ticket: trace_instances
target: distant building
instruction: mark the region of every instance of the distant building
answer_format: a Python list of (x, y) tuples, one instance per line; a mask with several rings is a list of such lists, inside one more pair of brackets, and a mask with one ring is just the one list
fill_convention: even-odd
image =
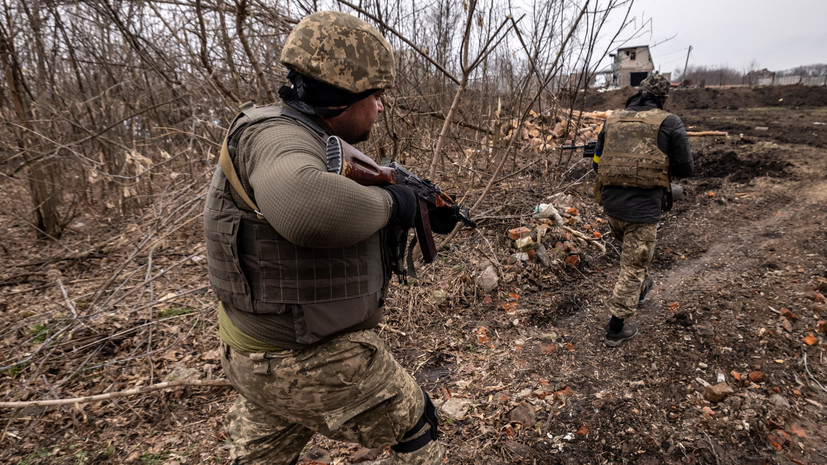
[(642, 81), (651, 74), (654, 69), (653, 61), (648, 46), (638, 46), (619, 48), (615, 54), (609, 54), (613, 57), (612, 72), (612, 85), (619, 87), (634, 86), (639, 86)]

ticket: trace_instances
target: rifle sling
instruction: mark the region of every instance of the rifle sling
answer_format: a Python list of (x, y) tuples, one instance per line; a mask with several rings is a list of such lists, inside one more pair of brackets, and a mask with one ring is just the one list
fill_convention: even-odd
[(260, 109), (266, 107), (255, 107), (252, 103), (248, 102), (240, 107), (241, 112), (237, 115), (231, 124), (224, 139), (219, 158), (219, 166), (231, 185), (248, 207), (252, 209), (261, 221), (266, 219), (257, 206), (249, 196), (243, 186), (236, 171), (229, 153), (228, 146), (228, 141), (231, 133), (242, 115), (246, 116), (248, 120), (248, 125), (257, 123), (278, 116), (285, 116), (301, 122), (308, 126), (312, 130), (322, 136), (325, 136), (325, 131), (317, 124), (306, 116), (290, 108), (280, 107), (278, 113), (265, 112)]
[(229, 130), (227, 136), (225, 136), (219, 156), (219, 165), (224, 174), (227, 178), (231, 185), (246, 204), (255, 212), (259, 219), (264, 220), (265, 218), (257, 206), (248, 195), (246, 191), (243, 187), (228, 152), (227, 143), (229, 135)]
[(417, 243), (417, 237), (415, 233), (413, 238), (408, 247), (407, 254), (406, 262), (407, 268), (407, 273), (411, 278), (416, 279), (418, 278), (416, 273), (414, 264), (413, 255), (414, 249)]

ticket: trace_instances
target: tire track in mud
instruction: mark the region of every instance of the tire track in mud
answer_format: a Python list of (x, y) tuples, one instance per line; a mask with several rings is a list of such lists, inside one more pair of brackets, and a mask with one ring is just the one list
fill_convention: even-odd
[[(779, 225), (787, 223), (793, 216), (790, 203), (778, 207), (776, 211), (740, 227), (737, 231), (718, 238), (712, 246), (699, 258), (691, 259), (685, 264), (657, 274), (655, 290), (652, 297), (669, 302), (679, 300), (687, 293), (714, 292), (732, 276), (738, 276), (760, 264), (764, 260), (757, 253), (760, 249), (769, 248), (781, 241), (777, 232)], [(725, 229), (727, 225), (716, 225), (718, 229)], [(795, 213), (803, 213), (803, 210)]]
[[(796, 165), (796, 172), (806, 179), (799, 181), (772, 183), (764, 178), (755, 183), (754, 192), (759, 196), (753, 196), (749, 204), (736, 206), (718, 213), (718, 219), (707, 226), (714, 231), (730, 231), (723, 235), (716, 236), (707, 251), (700, 256), (679, 265), (653, 274), (658, 278), (652, 297), (667, 301), (674, 301), (689, 293), (714, 291), (732, 277), (751, 271), (767, 261), (764, 251), (778, 251), (783, 255), (793, 244), (810, 242), (817, 232), (820, 224), (809, 221), (825, 215), (827, 208), (827, 180), (822, 173), (827, 172), (824, 151), (813, 150), (812, 156), (805, 159), (818, 161), (817, 167)], [(735, 217), (740, 213), (762, 211), (757, 220), (746, 220)], [(762, 207), (768, 203), (772, 204), (772, 208)]]

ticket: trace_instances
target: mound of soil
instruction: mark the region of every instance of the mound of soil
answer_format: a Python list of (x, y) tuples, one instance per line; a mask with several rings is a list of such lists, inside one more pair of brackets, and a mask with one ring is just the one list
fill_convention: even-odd
[(709, 152), (703, 150), (695, 152), (694, 156), (696, 164), (696, 176), (714, 178), (727, 178), (729, 182), (747, 183), (754, 178), (766, 176), (774, 178), (796, 178), (790, 171), (794, 164), (783, 161), (783, 155), (776, 150), (772, 150), (755, 155), (748, 159), (743, 150), (740, 158), (737, 151), (730, 149), (715, 149)]
[[(792, 85), (786, 86), (711, 88), (678, 88), (671, 91), (667, 104), (668, 110), (676, 112), (691, 109), (735, 109), (749, 107), (813, 108), (827, 106), (827, 86), (813, 86)], [(585, 100), (585, 109), (590, 111), (620, 108), (624, 107), (626, 100), (638, 90), (634, 88), (629, 87), (622, 89), (590, 95)]]

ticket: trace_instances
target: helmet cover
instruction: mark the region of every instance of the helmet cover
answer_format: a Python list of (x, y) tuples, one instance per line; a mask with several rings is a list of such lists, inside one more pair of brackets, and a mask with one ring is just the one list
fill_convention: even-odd
[(651, 94), (664, 99), (667, 97), (670, 89), (670, 83), (663, 75), (657, 74), (652, 74), (641, 82), (641, 88), (647, 91)]
[(309, 77), (355, 94), (374, 89), (384, 89), (392, 86), (394, 79), (394, 59), (392, 49), (388, 43), (375, 28), (363, 20), (345, 13), (333, 11), (321, 11), (307, 16), (298, 23), (288, 37), (282, 49), (281, 62), (287, 67)]

